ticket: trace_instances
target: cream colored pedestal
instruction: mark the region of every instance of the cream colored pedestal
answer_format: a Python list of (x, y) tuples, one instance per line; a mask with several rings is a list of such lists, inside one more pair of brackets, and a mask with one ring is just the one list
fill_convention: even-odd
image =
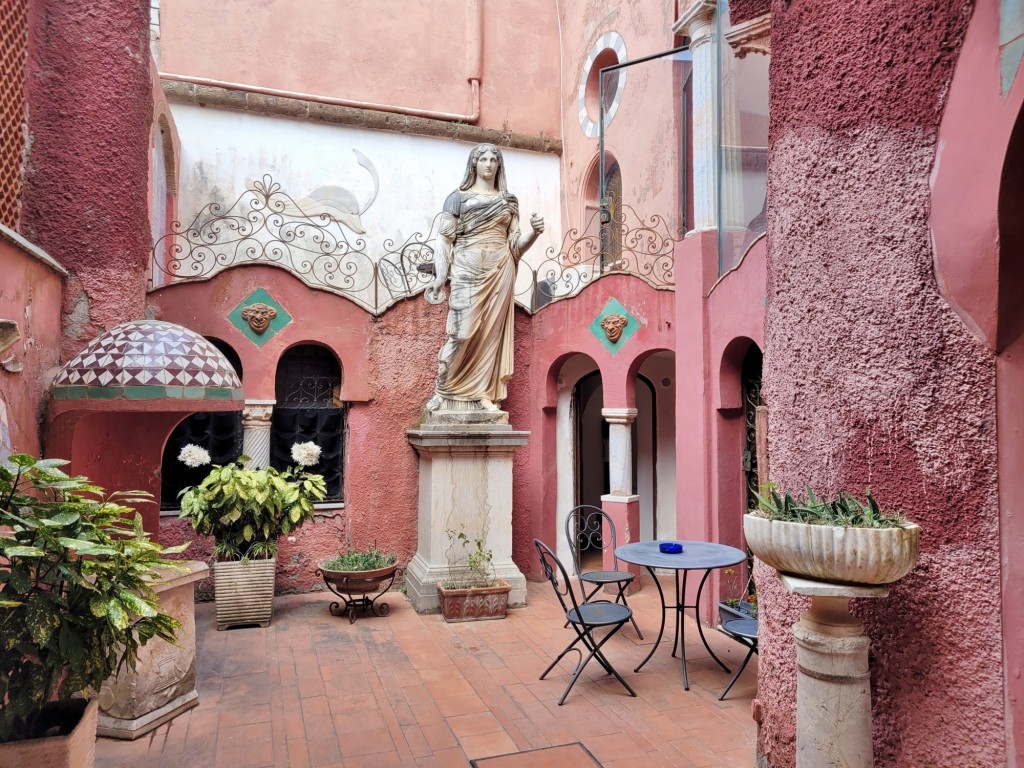
[(862, 587), (818, 581), (782, 575), (783, 584), (793, 593), (811, 597), (811, 606), (793, 627), (797, 648), (797, 768), (817, 768), (834, 765), (846, 768), (870, 768), (873, 764), (870, 684), (868, 662), (869, 638), (863, 635), (863, 626), (848, 610), (849, 600), (855, 598), (882, 598), (888, 595), (888, 587)]
[(419, 455), (418, 547), (405, 573), (408, 596), (415, 610), (422, 613), (440, 610), (436, 584), (448, 575), (448, 537), (444, 531), (464, 525), (471, 538), (486, 533), (486, 547), (492, 551), (495, 574), (512, 584), (509, 606), (526, 604), (526, 579), (512, 560), (512, 469), (514, 452), (527, 443), (529, 432), (515, 431), (505, 423), (459, 423), (454, 416), (444, 423), (420, 425), (407, 431), (407, 437)]
[(104, 682), (99, 695), (100, 711), (96, 733), (100, 736), (124, 739), (134, 739), (145, 734), (184, 711), (198, 704), (198, 694), (195, 689), (196, 674), (195, 669), (196, 644), (195, 635), (194, 583), (208, 576), (208, 565), (197, 561), (183, 563), (189, 570), (181, 572), (170, 571), (156, 589), (160, 599), (160, 610), (181, 622), (175, 646), (156, 637), (140, 649), (136, 671), (132, 674), (125, 670)]

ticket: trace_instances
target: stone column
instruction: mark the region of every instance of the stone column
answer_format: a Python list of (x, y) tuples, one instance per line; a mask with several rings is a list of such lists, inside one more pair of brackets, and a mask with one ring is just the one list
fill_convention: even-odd
[(261, 469), (269, 466), (270, 458), (271, 420), (275, 400), (245, 400), (245, 407), (243, 411), (243, 454), (249, 457), (248, 467), (255, 469)]
[(515, 431), (507, 424), (488, 422), (492, 414), (479, 412), (475, 414), (462, 414), (444, 423), (442, 417), (432, 417), (443, 423), (425, 423), (407, 431), (407, 438), (419, 455), (418, 545), (406, 571), (407, 595), (417, 612), (436, 612), (440, 606), (435, 584), (446, 579), (449, 571), (449, 540), (445, 530), (458, 530), (461, 524), (472, 538), (481, 537), (493, 555), (494, 575), (511, 583), (509, 606), (526, 605), (526, 578), (512, 560), (512, 474), (514, 453), (527, 442), (529, 432)]
[(692, 86), (692, 106), (693, 142), (692, 146), (694, 230), (713, 229), (717, 226), (717, 99), (718, 47), (714, 39), (714, 17), (718, 0), (696, 0), (682, 14), (672, 27), (673, 34), (688, 36), (693, 59), (691, 80)]
[[(640, 536), (639, 513), (639, 496), (633, 493), (633, 462), (632, 427), (637, 415), (637, 408), (602, 408), (602, 415), (609, 424), (609, 492), (601, 497), (602, 507), (611, 517), (615, 523), (618, 545), (637, 540)], [(615, 569), (611, 551), (604, 551), (604, 567), (610, 570)], [(637, 565), (627, 567), (639, 576), (641, 570)], [(626, 566), (620, 562), (620, 567)]]
[(868, 662), (869, 638), (863, 635), (863, 625), (847, 610), (851, 598), (879, 598), (888, 596), (888, 587), (851, 586), (781, 575), (783, 583), (791, 592), (811, 597), (811, 606), (793, 627), (797, 650), (797, 768), (815, 768), (826, 765), (841, 765), (845, 768), (871, 768), (873, 761), (870, 677)]

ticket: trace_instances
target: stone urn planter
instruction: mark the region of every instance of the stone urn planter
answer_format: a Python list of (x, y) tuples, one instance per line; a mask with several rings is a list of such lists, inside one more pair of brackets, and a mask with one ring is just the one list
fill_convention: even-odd
[(447, 622), (460, 622), (495, 619), (502, 619), (506, 616), (511, 585), (503, 579), (497, 579), (494, 585), (478, 587), (445, 587), (441, 583), (437, 584), (441, 613)]
[[(763, 562), (781, 572), (828, 582), (871, 585), (889, 584), (905, 576), (915, 565), (919, 551), (920, 527), (903, 519), (886, 527), (865, 527), (869, 523), (876, 523), (885, 516), (878, 513), (877, 505), (868, 493), (867, 505), (842, 492), (836, 501), (820, 501), (811, 494), (813, 505), (800, 498), (793, 500), (787, 493), (784, 498), (774, 493), (771, 498), (760, 498), (764, 514), (776, 516), (788, 515), (793, 507), (801, 511), (840, 505), (840, 511), (846, 511), (852, 503), (869, 511), (868, 516), (823, 514), (821, 523), (796, 522), (763, 516), (761, 511), (744, 515), (744, 532), (748, 548)], [(828, 524), (835, 520), (845, 521), (841, 524)]]
[(330, 604), (329, 611), (336, 616), (348, 616), (350, 623), (354, 622), (359, 615), (369, 612), (380, 617), (387, 616), (390, 611), (389, 604), (378, 599), (391, 588), (396, 577), (399, 566), (397, 562), (379, 569), (353, 571), (332, 569), (328, 567), (329, 561), (324, 561), (316, 571), (322, 577), (327, 588), (341, 599)]

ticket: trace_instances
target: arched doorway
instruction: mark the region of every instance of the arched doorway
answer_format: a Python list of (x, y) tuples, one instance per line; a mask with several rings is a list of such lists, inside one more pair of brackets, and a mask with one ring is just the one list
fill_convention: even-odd
[(275, 382), (275, 403), (271, 425), (270, 464), (279, 470), (294, 464), (290, 450), (295, 443), (312, 441), (321, 448), (320, 461), (310, 470), (324, 476), (327, 486), (327, 501), (341, 501), (343, 493), (343, 466), (345, 415), (340, 398), (342, 372), (337, 359), (331, 351), (319, 345), (303, 344), (288, 349), (279, 359)]

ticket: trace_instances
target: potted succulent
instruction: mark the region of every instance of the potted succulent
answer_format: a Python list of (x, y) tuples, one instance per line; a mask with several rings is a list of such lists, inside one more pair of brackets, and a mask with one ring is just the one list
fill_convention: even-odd
[(150, 498), (137, 492), (106, 494), (83, 477), (70, 477), (59, 468), (68, 462), (16, 453), (0, 464), (0, 703), (0, 766), (93, 765), (99, 689), (106, 679), (121, 668), (135, 669), (139, 648), (155, 636), (174, 643), (178, 622), (160, 611), (153, 583), (176, 564), (165, 556), (182, 552), (186, 545), (163, 549), (143, 532), (141, 516), (130, 505)]
[(744, 532), (748, 547), (762, 561), (782, 572), (830, 582), (875, 585), (892, 583), (906, 575), (915, 564), (919, 550), (920, 528), (897, 513), (883, 513), (868, 488), (864, 502), (843, 490), (833, 498), (819, 498), (809, 486), (804, 494), (781, 493), (769, 485), (758, 496), (758, 508), (744, 516)]
[(507, 615), (508, 599), (512, 586), (505, 580), (494, 577), (493, 552), (484, 546), (484, 538), (468, 534), (463, 523), (458, 528), (446, 529), (449, 543), (447, 552), (448, 566), (447, 578), (437, 583), (441, 613), (447, 622), (458, 622), (503, 618)]
[[(242, 456), (235, 462), (213, 468), (202, 482), (181, 492), (181, 517), (189, 521), (199, 535), (212, 535), (217, 559), (213, 565), (218, 630), (241, 625), (268, 626), (272, 616), (278, 539), (291, 533), (314, 516), (314, 503), (326, 497), (324, 476), (305, 471), (319, 461), (320, 449), (310, 442), (292, 445), (292, 457), (299, 467), (278, 471), (272, 467), (258, 468), (247, 467), (248, 457)], [(191, 444), (182, 449), (179, 459), (191, 467), (210, 463), (209, 454), (203, 449)]]
[(393, 584), (398, 568), (397, 553), (378, 550), (375, 543), (366, 549), (346, 547), (336, 557), (321, 563), (316, 573), (323, 578), (327, 588), (341, 599), (341, 603), (331, 602), (330, 612), (336, 616), (347, 615), (353, 623), (359, 614), (371, 611), (378, 616), (386, 616), (390, 611), (387, 603), (377, 601)]

